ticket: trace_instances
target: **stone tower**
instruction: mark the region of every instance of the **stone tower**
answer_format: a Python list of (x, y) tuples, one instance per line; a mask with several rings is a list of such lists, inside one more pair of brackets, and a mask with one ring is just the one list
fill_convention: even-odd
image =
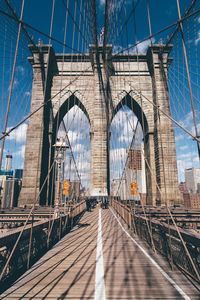
[[(170, 115), (169, 95), (167, 82), (168, 78), (168, 67), (170, 63), (169, 54), (172, 46), (158, 45), (150, 46), (146, 54), (130, 54), (116, 55), (112, 54), (112, 46), (108, 44), (104, 50), (102, 46), (98, 46), (98, 52), (91, 44), (89, 54), (55, 54), (52, 46), (48, 56), (48, 45), (38, 45), (37, 47), (29, 46), (33, 56), (29, 59), (33, 69), (33, 83), (31, 107), (31, 113), (44, 104), (30, 119), (28, 127), (26, 145), (22, 191), (20, 195), (19, 204), (32, 204), (37, 197), (40, 204), (47, 205), (47, 195), (50, 188), (49, 182), (53, 172), (48, 173), (48, 169), (52, 163), (54, 155), (53, 145), (56, 139), (56, 130), (64, 116), (74, 105), (78, 104), (88, 119), (90, 124), (91, 152), (91, 171), (90, 175), (91, 185), (90, 191), (92, 196), (109, 196), (109, 155), (110, 125), (113, 117), (123, 105), (127, 105), (136, 115), (144, 130), (144, 148), (147, 190), (147, 204), (167, 204), (172, 205), (180, 202), (177, 171), (174, 131), (172, 122), (155, 107), (158, 107)], [(42, 191), (38, 198), (40, 188)]]

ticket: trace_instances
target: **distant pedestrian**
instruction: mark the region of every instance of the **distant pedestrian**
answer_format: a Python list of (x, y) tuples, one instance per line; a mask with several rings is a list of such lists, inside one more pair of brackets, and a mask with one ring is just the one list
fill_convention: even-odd
[(105, 205), (104, 203), (105, 209), (107, 209), (108, 205), (108, 201), (109, 200), (105, 199)]
[(87, 197), (86, 200), (86, 207), (87, 211), (91, 211), (91, 208), (90, 201)]

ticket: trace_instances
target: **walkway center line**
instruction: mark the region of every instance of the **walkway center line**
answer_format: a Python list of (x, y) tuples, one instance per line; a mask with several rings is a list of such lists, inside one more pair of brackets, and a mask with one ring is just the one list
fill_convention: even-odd
[(99, 216), (98, 229), (97, 244), (96, 263), (95, 285), (95, 291), (94, 300), (106, 300), (105, 290), (104, 275), (104, 266), (103, 257), (102, 240), (102, 236), (101, 217), (101, 208), (99, 208)]
[(118, 219), (116, 215), (113, 211), (113, 209), (110, 209), (112, 213), (116, 219), (122, 229), (133, 242), (143, 253), (151, 262), (160, 272), (171, 284), (179, 293), (183, 298), (183, 299), (187, 300), (191, 300), (191, 298), (185, 294), (185, 293), (175, 282), (158, 264), (146, 251), (143, 247), (139, 245), (135, 239), (130, 235), (122, 225), (120, 221)]

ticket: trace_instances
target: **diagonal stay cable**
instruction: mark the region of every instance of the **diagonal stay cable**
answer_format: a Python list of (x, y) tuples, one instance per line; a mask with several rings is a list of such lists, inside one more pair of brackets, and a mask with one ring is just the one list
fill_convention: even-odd
[[(20, 22), (23, 26), (27, 27), (36, 32), (43, 35), (44, 36), (48, 38), (50, 38), (50, 36), (47, 34), (38, 29), (27, 23), (23, 21), (18, 20), (17, 20), (19, 24)], [(74, 49), (70, 46), (53, 37), (52, 38), (51, 36), (51, 40), (56, 42), (61, 45), (66, 47), (67, 48), (71, 50), (73, 50), (80, 54), (84, 54), (85, 53), (81, 53), (79, 50), (75, 49)], [(0, 13), (16, 21), (16, 18), (7, 13), (0, 9)]]
[[(130, 19), (132, 14), (134, 14), (135, 11), (137, 7), (140, 2), (140, 0), (137, 0), (136, 4), (133, 7), (130, 13), (129, 14), (129, 15), (126, 19), (126, 20), (122, 26), (121, 24), (121, 29), (117, 36), (116, 35), (115, 41), (119, 40), (120, 37), (124, 29), (127, 25)], [(123, 6), (124, 4), (124, 0), (123, 1)], [(121, 12), (118, 14), (121, 15)], [(118, 17), (117, 20), (118, 22)]]
[[(2, 278), (10, 261), (17, 246), (21, 237), (28, 222), (35, 207), (35, 205), (39, 199), (41, 193), (46, 183), (48, 176), (46, 176), (46, 179), (44, 181), (40, 191), (39, 192), (36, 199), (35, 200), (31, 208), (28, 216), (24, 225), (21, 230), (13, 248), (10, 254), (2, 271), (0, 275), (0, 282)], [(55, 160), (52, 164), (51, 168), (49, 169), (49, 173), (50, 173), (55, 163)]]
[[(168, 39), (166, 45), (168, 45), (172, 40), (175, 35), (179, 29), (180, 27), (180, 25), (182, 21), (177, 25), (177, 26), (173, 33), (171, 35)], [(193, 1), (190, 6), (187, 10), (184, 15), (184, 17), (188, 15), (189, 15), (190, 12), (194, 6), (196, 4), (197, 0), (193, 0)]]
[(71, 155), (74, 162), (76, 172), (78, 177), (80, 181), (81, 184), (81, 178), (79, 173), (78, 170), (74, 156), (71, 144), (69, 138), (67, 129), (63, 120), (62, 119), (62, 123), (64, 127), (65, 133), (67, 140), (68, 144), (70, 148)]
[[(85, 42), (86, 42), (86, 39), (84, 35), (83, 34), (82, 30), (80, 30), (79, 26), (76, 21), (69, 9), (66, 5), (64, 1), (65, 0), (62, 0), (63, 5), (65, 6), (66, 10), (71, 18), (78, 31), (82, 37)], [(80, 8), (79, 10), (81, 16), (83, 14), (80, 12)], [(76, 0), (77, 5), (78, 3), (78, 1)]]
[[(18, 17), (16, 13), (12, 7), (9, 1), (8, 0), (4, 0), (6, 1), (6, 3), (11, 11), (17, 22), (20, 23), (20, 19)], [(29, 33), (28, 33), (23, 24), (22, 25), (22, 29), (28, 38), (31, 43), (36, 47), (36, 44), (34, 42), (33, 37), (32, 39)]]
[[(11, 99), (13, 90), (16, 67), (17, 59), (18, 54), (19, 46), (21, 31), (22, 23), (19, 23), (18, 30), (17, 39), (16, 43), (14, 60), (12, 68), (12, 75), (10, 84), (8, 100), (7, 105), (7, 109), (6, 113), (4, 126), (3, 133), (5, 133), (7, 129), (8, 118), (10, 109)], [(2, 139), (1, 147), (0, 160), (0, 170), (2, 166), (3, 153), (4, 151), (5, 138), (4, 136)], [(22, 20), (24, 9), (24, 1), (26, 0), (23, 0), (21, 9), (21, 13), (20, 20)]]
[(134, 94), (134, 90), (146, 99), (147, 101), (155, 107), (157, 108), (157, 110), (163, 114), (168, 118), (174, 123), (178, 126), (188, 134), (195, 140), (199, 143), (200, 143), (200, 139), (195, 136), (183, 126), (173, 118), (164, 111), (157, 105), (147, 97), (140, 91), (138, 90), (134, 87), (133, 87), (132, 83), (129, 82), (130, 87), (134, 89), (133, 91), (132, 89), (132, 91)]
[[(57, 96), (78, 79), (81, 75), (79, 75), (79, 76), (69, 82), (66, 86), (61, 89), (53, 96), (40, 106), (27, 116), (14, 126), (9, 130), (3, 134), (0, 138), (1, 141), (5, 136), (7, 136), (14, 130), (22, 124), (37, 112), (46, 105), (53, 99)], [(89, 67), (85, 69), (82, 73), (83, 73), (89, 70), (90, 68), (91, 70), (93, 66), (89, 66)]]
[(126, 48), (116, 53), (112, 56), (112, 58), (124, 52), (124, 51), (128, 51), (128, 50), (132, 49), (138, 45), (150, 39), (151, 39), (157, 35), (158, 35), (163, 32), (175, 26), (180, 24), (180, 23), (193, 16), (199, 13), (200, 13), (200, 9), (198, 9), (196, 10), (190, 14), (186, 16), (185, 16), (182, 18), (158, 31), (141, 40), (134, 44), (129, 46)]

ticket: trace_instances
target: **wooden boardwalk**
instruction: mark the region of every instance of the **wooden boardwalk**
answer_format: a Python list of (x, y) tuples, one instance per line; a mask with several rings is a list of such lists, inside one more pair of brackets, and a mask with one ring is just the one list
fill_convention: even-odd
[[(0, 299), (91, 299), (97, 300), (112, 299), (188, 299), (199, 299), (199, 295), (195, 288), (178, 272), (171, 272), (162, 258), (156, 255), (150, 250), (146, 250), (143, 244), (138, 242), (144, 249), (144, 251), (139, 248), (131, 238), (122, 228), (111, 210), (100, 210), (102, 231), (98, 231), (99, 225), (99, 208), (95, 208), (92, 212), (87, 212), (71, 232), (67, 235), (47, 253), (10, 288), (0, 296)], [(103, 278), (102, 275), (101, 264), (96, 263), (96, 257), (97, 249), (101, 250), (101, 244), (99, 238), (97, 239), (98, 232), (102, 236), (103, 262), (104, 270)], [(98, 277), (105, 288), (105, 296), (98, 294)], [(148, 254), (155, 260), (149, 260)]]

